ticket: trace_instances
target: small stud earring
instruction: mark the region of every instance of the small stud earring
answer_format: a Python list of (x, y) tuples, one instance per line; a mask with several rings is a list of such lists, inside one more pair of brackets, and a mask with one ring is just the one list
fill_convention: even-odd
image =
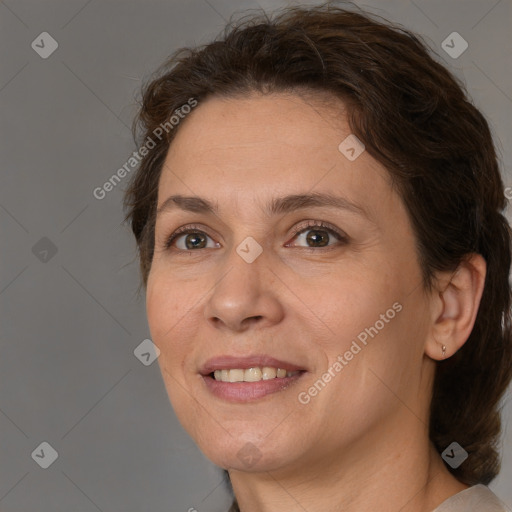
[(442, 357), (445, 358), (446, 354), (446, 346), (444, 345), (442, 345)]

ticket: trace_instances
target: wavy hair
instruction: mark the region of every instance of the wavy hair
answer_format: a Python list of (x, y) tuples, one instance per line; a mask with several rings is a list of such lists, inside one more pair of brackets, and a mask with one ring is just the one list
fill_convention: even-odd
[[(422, 269), (424, 289), (434, 290), (436, 271), (453, 271), (470, 253), (479, 253), (486, 259), (487, 271), (482, 298), (473, 330), (464, 346), (453, 356), (437, 363), (430, 410), (430, 439), (440, 453), (455, 439), (470, 455), (458, 469), (448, 468), (458, 480), (468, 485), (488, 484), (500, 469), (498, 446), (501, 429), (500, 404), (512, 376), (511, 293), (509, 278), (511, 259), (511, 230), (503, 212), (507, 203), (489, 123), (470, 100), (463, 84), (437, 60), (435, 54), (418, 35), (375, 15), (350, 6), (345, 8), (328, 3), (312, 7), (289, 7), (271, 16), (260, 13), (230, 23), (214, 41), (198, 48), (179, 48), (144, 86), (140, 110), (133, 127), (144, 141), (191, 97), (200, 102), (210, 96), (234, 97), (255, 91), (265, 94), (296, 91), (327, 92), (347, 103), (350, 129), (364, 144), (369, 154), (385, 166), (408, 212), (416, 238), (417, 254)], [(166, 153), (180, 125), (163, 136), (142, 160), (125, 193), (125, 208), (139, 251), (142, 284), (146, 287), (153, 254), (158, 183)], [(235, 501), (231, 510), (239, 510)]]

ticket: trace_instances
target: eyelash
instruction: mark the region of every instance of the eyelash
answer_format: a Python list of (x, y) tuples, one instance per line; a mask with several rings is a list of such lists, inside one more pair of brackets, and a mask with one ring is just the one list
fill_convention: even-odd
[[(303, 232), (310, 230), (313, 228), (321, 228), (334, 236), (343, 244), (348, 242), (348, 237), (342, 232), (327, 223), (314, 221), (307, 221), (307, 225), (300, 225), (293, 229), (292, 234), (293, 239)], [(168, 237), (164, 244), (165, 250), (170, 250), (174, 241), (177, 239), (179, 235), (199, 232), (209, 237), (209, 235), (197, 225), (188, 225), (177, 229), (177, 230)], [(300, 248), (314, 250), (321, 249), (328, 250), (333, 247), (327, 246), (329, 247), (302, 247)], [(178, 249), (179, 251), (186, 252), (194, 252), (190, 250)]]

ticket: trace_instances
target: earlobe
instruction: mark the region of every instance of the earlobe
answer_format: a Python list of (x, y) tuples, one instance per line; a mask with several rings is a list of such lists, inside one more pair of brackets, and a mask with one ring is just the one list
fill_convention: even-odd
[(433, 359), (438, 360), (449, 358), (462, 347), (469, 337), (474, 325), (485, 283), (486, 263), (483, 257), (478, 254), (472, 254), (462, 261), (454, 273), (447, 273), (439, 277), (440, 288), (432, 294), (432, 316), (430, 333), (426, 340), (425, 353)]

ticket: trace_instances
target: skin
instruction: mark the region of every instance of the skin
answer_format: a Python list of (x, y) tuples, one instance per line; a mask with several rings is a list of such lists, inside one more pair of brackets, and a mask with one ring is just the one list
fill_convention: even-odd
[[(350, 133), (342, 100), (302, 94), (275, 93), (265, 96), (256, 93), (236, 98), (210, 98), (199, 104), (182, 122), (167, 155), (159, 185), (158, 206), (173, 194), (204, 197), (220, 206), (217, 215), (171, 209), (159, 215), (155, 225), (155, 253), (147, 284), (147, 313), (152, 339), (162, 352), (158, 359), (169, 398), (181, 423), (210, 461), (228, 470), (242, 512), (285, 510), (314, 512), (431, 511), (447, 498), (467, 487), (451, 476), (428, 438), (428, 410), (436, 360), (442, 359), (443, 344), (448, 358), (462, 346), (472, 330), (483, 288), (486, 262), (474, 254), (453, 273), (437, 274), (437, 289), (429, 294), (423, 287), (413, 231), (403, 203), (390, 184), (388, 171), (365, 151), (351, 162), (337, 148)], [(210, 394), (198, 370), (209, 358), (226, 354), (238, 356), (263, 353), (296, 364), (307, 370), (298, 382), (284, 390), (249, 403), (229, 403)], [(368, 216), (328, 207), (311, 207), (273, 216), (266, 215), (260, 207), (276, 196), (324, 191), (341, 196), (363, 208)], [(299, 403), (298, 394), (308, 390), (350, 347), (357, 335), (377, 322), (397, 302), (403, 307), (307, 404)], [(294, 237), (291, 228), (322, 220), (338, 229), (348, 237), (344, 243), (322, 230), (329, 247), (305, 239), (318, 227)], [(171, 248), (164, 249), (166, 238), (178, 228), (190, 224), (208, 235), (206, 248), (185, 249), (186, 234), (179, 237)], [(249, 235), (259, 243), (263, 252), (249, 264), (235, 250)], [(238, 452), (249, 448), (256, 455), (250, 464)]]

